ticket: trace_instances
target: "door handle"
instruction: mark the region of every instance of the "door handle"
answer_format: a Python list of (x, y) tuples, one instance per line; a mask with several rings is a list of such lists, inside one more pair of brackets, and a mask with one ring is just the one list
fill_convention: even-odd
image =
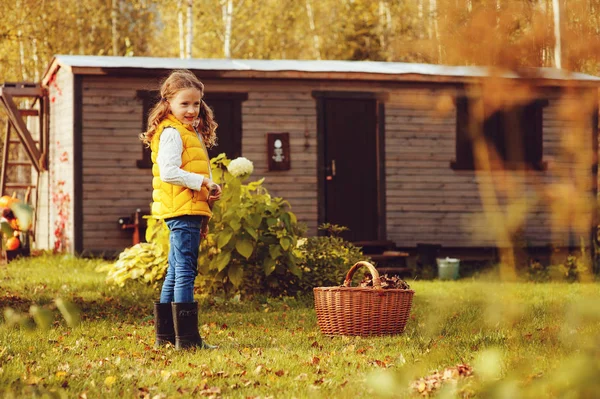
[(333, 179), (336, 175), (336, 165), (335, 160), (332, 159), (329, 167), (326, 168), (328, 172), (327, 177), (326, 175), (326, 180), (329, 181), (333, 180)]

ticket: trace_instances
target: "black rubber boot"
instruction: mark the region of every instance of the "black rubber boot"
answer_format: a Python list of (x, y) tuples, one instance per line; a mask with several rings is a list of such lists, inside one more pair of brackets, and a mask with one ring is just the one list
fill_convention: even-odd
[(155, 343), (155, 347), (165, 346), (168, 343), (175, 345), (175, 333), (173, 321), (172, 308), (171, 303), (164, 303), (154, 302), (154, 319), (156, 338)]
[(217, 346), (210, 345), (204, 342), (199, 334), (198, 325), (198, 306), (197, 302), (193, 302), (189, 303), (172, 303), (173, 320), (175, 332), (175, 346), (176, 350), (189, 348), (210, 349), (216, 349)]

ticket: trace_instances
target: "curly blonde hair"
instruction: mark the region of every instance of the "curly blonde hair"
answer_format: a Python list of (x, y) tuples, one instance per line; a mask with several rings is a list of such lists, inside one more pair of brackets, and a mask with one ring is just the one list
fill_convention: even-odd
[[(190, 70), (175, 70), (161, 83), (160, 93), (161, 99), (151, 110), (149, 114), (146, 132), (140, 134), (140, 139), (149, 147), (152, 140), (160, 123), (169, 115), (170, 111), (168, 100), (172, 99), (179, 91), (191, 88), (195, 88), (199, 90), (203, 99), (204, 95), (204, 85)], [(216, 145), (217, 141), (216, 130), (218, 126), (214, 118), (213, 111), (202, 98), (198, 117), (200, 122), (197, 127), (198, 132), (200, 133), (206, 146), (210, 148)]]

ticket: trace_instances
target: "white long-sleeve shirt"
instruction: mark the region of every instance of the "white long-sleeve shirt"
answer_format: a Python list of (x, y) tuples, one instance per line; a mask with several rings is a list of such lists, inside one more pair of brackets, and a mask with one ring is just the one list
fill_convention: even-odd
[(157, 157), (157, 161), (160, 172), (160, 179), (164, 182), (189, 188), (198, 191), (200, 190), (205, 176), (201, 174), (189, 172), (181, 169), (182, 160), (183, 144), (180, 134), (175, 128), (167, 127), (163, 131), (160, 137)]

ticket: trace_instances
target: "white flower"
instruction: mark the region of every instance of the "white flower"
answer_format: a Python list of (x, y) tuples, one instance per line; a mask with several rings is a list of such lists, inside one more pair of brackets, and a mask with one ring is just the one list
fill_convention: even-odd
[(238, 177), (251, 174), (253, 171), (253, 163), (245, 157), (238, 157), (230, 162), (228, 166), (228, 170), (234, 177)]

